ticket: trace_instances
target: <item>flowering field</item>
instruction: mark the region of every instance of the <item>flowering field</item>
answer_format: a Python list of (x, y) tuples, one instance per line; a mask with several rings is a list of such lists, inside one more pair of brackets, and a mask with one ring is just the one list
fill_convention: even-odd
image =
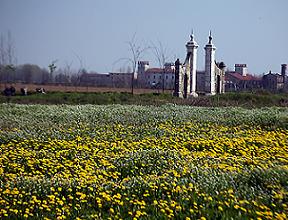
[(199, 108), (186, 106), (164, 105), (160, 107), (128, 106), (115, 105), (101, 106), (86, 105), (80, 106), (70, 106), (14, 105), (0, 104), (0, 219), (147, 219), (288, 219), (288, 108), (266, 108), (250, 110), (239, 108)]

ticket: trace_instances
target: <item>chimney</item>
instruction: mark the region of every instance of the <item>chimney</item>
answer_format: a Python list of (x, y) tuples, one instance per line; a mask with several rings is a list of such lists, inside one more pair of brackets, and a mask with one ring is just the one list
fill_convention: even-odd
[(287, 71), (287, 64), (281, 64), (281, 75), (284, 76), (286, 75)]
[(239, 73), (243, 76), (245, 77), (246, 76), (248, 71), (247, 66), (246, 64), (235, 64), (235, 72)]
[(286, 83), (287, 77), (287, 64), (281, 64), (281, 74), (283, 78), (283, 82)]

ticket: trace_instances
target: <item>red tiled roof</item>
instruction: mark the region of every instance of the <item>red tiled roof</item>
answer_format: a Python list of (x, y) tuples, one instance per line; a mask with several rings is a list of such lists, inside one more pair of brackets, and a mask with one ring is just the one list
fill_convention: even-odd
[(150, 68), (146, 70), (146, 73), (163, 73), (163, 69), (161, 68)]
[(245, 76), (241, 75), (240, 73), (234, 72), (230, 72), (226, 73), (226, 74), (231, 76), (239, 80), (244, 81), (260, 81), (261, 79), (260, 77), (256, 77), (249, 74), (248, 74)]

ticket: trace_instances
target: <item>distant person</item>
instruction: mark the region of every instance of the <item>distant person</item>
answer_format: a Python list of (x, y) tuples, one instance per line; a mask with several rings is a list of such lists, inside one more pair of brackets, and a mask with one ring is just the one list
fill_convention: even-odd
[(46, 93), (44, 88), (42, 86), (41, 88), (37, 88), (35, 89), (37, 93), (40, 93), (45, 94)]
[(16, 89), (12, 86), (8, 87), (6, 87), (3, 92), (4, 95), (7, 96), (14, 96), (16, 93)]
[(3, 92), (4, 95), (7, 96), (11, 96), (11, 92), (10, 88), (6, 87)]
[(13, 88), (12, 84), (10, 87), (11, 95), (14, 96), (16, 94), (16, 90), (14, 86)]
[(22, 96), (27, 96), (27, 88), (25, 86), (24, 88), (21, 88), (21, 91), (20, 89)]

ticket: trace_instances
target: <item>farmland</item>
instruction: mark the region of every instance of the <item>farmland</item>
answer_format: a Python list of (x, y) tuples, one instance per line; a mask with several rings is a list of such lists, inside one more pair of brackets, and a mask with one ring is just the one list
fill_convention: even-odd
[[(131, 95), (131, 88), (86, 87), (80, 86), (48, 85), (24, 84), (16, 83), (11, 85), (16, 88), (16, 95), (7, 97), (3, 95), (0, 95), (0, 103), (37, 104), (66, 104), (71, 105), (88, 104), (105, 105), (110, 104), (157, 105), (157, 106), (169, 103), (173, 103), (179, 105), (202, 106), (207, 107), (218, 107), (235, 106), (247, 108), (274, 107), (272, 106), (288, 107), (288, 98), (286, 93), (280, 93), (274, 94), (267, 91), (261, 90), (253, 92), (234, 92), (212, 96), (205, 96), (201, 95), (197, 98), (193, 98), (183, 99), (172, 96), (173, 90), (165, 90), (164, 92), (160, 89), (146, 89), (134, 88), (134, 93)], [(28, 96), (21, 96), (20, 89), (24, 87), (28, 88)], [(46, 94), (40, 94), (35, 92), (35, 88), (45, 88)], [(0, 84), (0, 89), (2, 93), (6, 86), (10, 87), (10, 84)]]
[[(2, 92), (5, 88), (7, 86), (13, 85), (17, 91), (20, 91), (20, 89), (26, 87), (28, 90), (28, 92), (35, 92), (36, 87), (37, 88), (43, 88), (47, 91), (50, 92), (79, 92), (83, 93), (83, 92), (87, 93), (104, 92), (131, 92), (131, 88), (119, 88), (113, 87), (115, 88), (105, 87), (85, 86), (75, 86), (67, 85), (47, 84), (48, 85), (34, 84), (15, 83), (9, 84), (11, 83), (0, 83), (0, 88)], [(157, 92), (160, 90), (158, 89), (148, 89), (134, 88), (134, 93), (137, 94), (141, 94)], [(170, 90), (165, 90), (166, 93), (170, 94), (173, 92)]]
[(248, 109), (233, 107), (222, 108), (181, 106), (170, 104), (158, 106), (115, 105), (34, 105), (0, 104), (0, 219), (7, 219), (188, 219), (287, 219), (288, 207), (288, 109), (279, 107)]

